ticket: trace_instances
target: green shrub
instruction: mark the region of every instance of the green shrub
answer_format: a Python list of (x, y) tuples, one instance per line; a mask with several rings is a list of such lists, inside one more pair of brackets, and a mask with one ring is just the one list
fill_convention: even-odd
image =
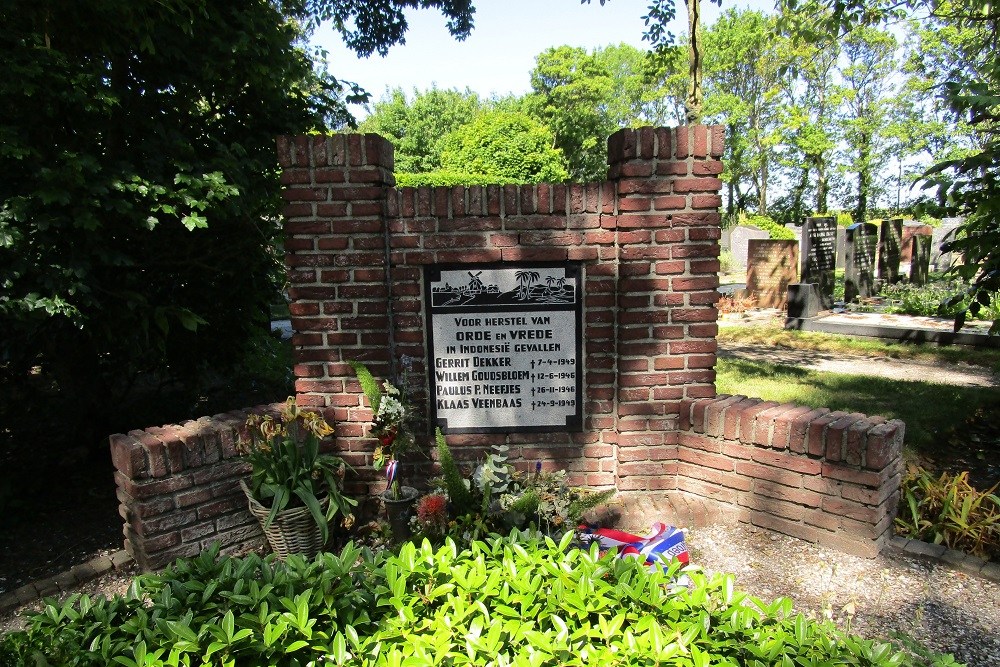
[(732, 273), (738, 268), (731, 250), (722, 250), (719, 255), (720, 269), (720, 273), (724, 275)]
[(839, 226), (846, 227), (853, 224), (853, 216), (851, 212), (847, 211), (831, 211), (826, 215), (832, 215), (836, 217), (837, 225)]
[(477, 174), (444, 170), (437, 170), (432, 172), (414, 173), (395, 173), (397, 187), (446, 186), (462, 186), (504, 184), (519, 182), (515, 181), (500, 179), (481, 174)]
[(898, 532), (906, 537), (936, 544), (943, 544), (950, 548), (964, 551), (984, 558), (1000, 558), (1000, 498), (995, 493), (997, 485), (985, 491), (979, 491), (969, 484), (967, 471), (956, 474), (942, 473), (938, 478), (919, 466), (910, 466), (901, 488), (900, 510), (895, 523)]
[[(953, 303), (949, 301), (956, 295), (965, 293), (968, 286), (963, 281), (954, 279), (927, 283), (922, 286), (907, 283), (885, 284), (879, 294), (889, 300), (885, 312), (909, 315), (953, 317), (970, 305), (966, 298)], [(990, 321), (1000, 318), (1000, 305), (994, 297), (986, 307), (980, 304), (969, 312), (969, 319), (976, 319)]]
[(795, 234), (790, 230), (780, 225), (768, 216), (756, 215), (740, 215), (740, 224), (753, 226), (768, 232), (770, 239), (785, 240), (792, 240), (796, 238)]
[(596, 550), (569, 549), (574, 534), (569, 533), (560, 541), (529, 539), (515, 532), (508, 538), (494, 537), (460, 552), (452, 541), (437, 549), (405, 543), (398, 553), (361, 551), (349, 545), (341, 555), (323, 554), (310, 563), (294, 557), (283, 563), (257, 557), (218, 559), (215, 551), (175, 565), (160, 575), (139, 577), (127, 597), (106, 601), (77, 597), (32, 617), (29, 629), (0, 638), (0, 664), (120, 665), (154, 667), (171, 664), (255, 665), (567, 665), (769, 665), (844, 664), (893, 667), (916, 664), (889, 645), (850, 636), (831, 626), (793, 613), (791, 600), (764, 601), (736, 591), (732, 576), (707, 577), (692, 571), (690, 587), (676, 585), (677, 565), (666, 572), (648, 569), (634, 559), (599, 558)]

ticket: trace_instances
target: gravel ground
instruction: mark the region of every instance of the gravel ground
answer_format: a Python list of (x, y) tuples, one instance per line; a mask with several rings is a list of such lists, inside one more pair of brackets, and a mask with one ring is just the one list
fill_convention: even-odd
[[(693, 562), (709, 573), (734, 573), (738, 588), (761, 599), (792, 597), (796, 610), (816, 618), (830, 618), (840, 627), (869, 638), (891, 639), (901, 634), (937, 652), (949, 653), (969, 667), (997, 667), (1000, 663), (1000, 584), (953, 570), (943, 563), (915, 558), (890, 549), (876, 559), (865, 559), (830, 550), (789, 537), (744, 526), (719, 525), (688, 530), (687, 539)], [(136, 570), (113, 571), (78, 588), (77, 592), (108, 596), (125, 593)], [(41, 603), (35, 603), (0, 617), (0, 632), (23, 627), (22, 614), (40, 609)]]
[(1000, 663), (1000, 584), (982, 578), (970, 576), (935, 561), (915, 558), (890, 548), (874, 559), (856, 557), (809, 544), (801, 540), (740, 525), (692, 529), (686, 536), (693, 562), (711, 573), (734, 573), (738, 589), (764, 599), (791, 597), (798, 611), (817, 618), (829, 618), (845, 629), (868, 638), (890, 639), (898, 632), (937, 652), (949, 653), (969, 667), (997, 667)]

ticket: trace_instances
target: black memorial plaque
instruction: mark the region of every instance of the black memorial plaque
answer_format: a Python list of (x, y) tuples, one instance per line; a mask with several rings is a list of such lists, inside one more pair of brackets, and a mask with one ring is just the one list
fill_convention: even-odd
[(846, 239), (845, 296), (845, 303), (852, 303), (856, 297), (866, 298), (874, 295), (874, 280), (876, 248), (878, 240), (878, 229), (874, 224), (866, 223), (855, 223), (847, 228)]
[(578, 263), (504, 263), (500, 264), (438, 264), (425, 268), (425, 297), (429, 332), (430, 384), (433, 423), (447, 433), (582, 431), (582, 346), (581, 339), (582, 291), (582, 266)]
[(802, 242), (801, 282), (817, 284), (823, 307), (832, 308), (835, 277), (837, 246), (837, 227), (836, 219), (832, 217), (811, 217), (806, 220), (803, 229)]
[(882, 221), (880, 229), (878, 244), (878, 278), (889, 283), (897, 283), (900, 278), (900, 268), (902, 240), (903, 219), (890, 219)]

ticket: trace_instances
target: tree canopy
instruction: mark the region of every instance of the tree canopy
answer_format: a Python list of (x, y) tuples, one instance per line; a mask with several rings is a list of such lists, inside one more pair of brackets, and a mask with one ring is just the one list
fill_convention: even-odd
[(440, 8), (457, 37), (467, 34), (473, 23), (469, 2), (392, 0), (376, 6), (353, 0), (266, 1), (149, 0), (42, 3), (12, 0), (0, 7), (0, 49), (6, 72), (0, 79), (0, 352), (0, 385), (23, 389), (33, 367), (74, 399), (68, 419), (106, 436), (110, 416), (122, 417), (119, 401), (131, 378), (147, 373), (192, 384), (203, 373), (236, 363), (267, 324), (267, 309), (284, 281), (274, 245), (279, 236), (280, 191), (273, 138), (279, 134), (320, 130), (350, 121), (344, 103), (363, 94), (356, 87), (337, 81), (304, 47), (308, 27), (329, 16), (359, 53), (383, 49), (402, 40), (406, 25), (401, 9), (414, 6)]

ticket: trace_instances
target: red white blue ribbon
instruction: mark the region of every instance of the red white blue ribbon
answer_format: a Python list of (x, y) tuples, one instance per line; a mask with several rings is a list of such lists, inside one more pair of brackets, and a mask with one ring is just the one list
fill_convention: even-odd
[(397, 470), (397, 461), (394, 459), (389, 461), (386, 467), (386, 473), (387, 485), (390, 486), (392, 485), (396, 478)]
[(590, 535), (599, 542), (602, 553), (603, 552), (617, 547), (619, 557), (633, 557), (641, 559), (649, 566), (658, 566), (666, 569), (674, 558), (683, 565), (689, 564), (689, 556), (682, 531), (672, 526), (657, 522), (652, 527), (650, 534), (645, 536), (636, 535), (623, 531), (607, 528), (592, 528), (588, 526), (581, 526), (579, 530), (585, 535)]

